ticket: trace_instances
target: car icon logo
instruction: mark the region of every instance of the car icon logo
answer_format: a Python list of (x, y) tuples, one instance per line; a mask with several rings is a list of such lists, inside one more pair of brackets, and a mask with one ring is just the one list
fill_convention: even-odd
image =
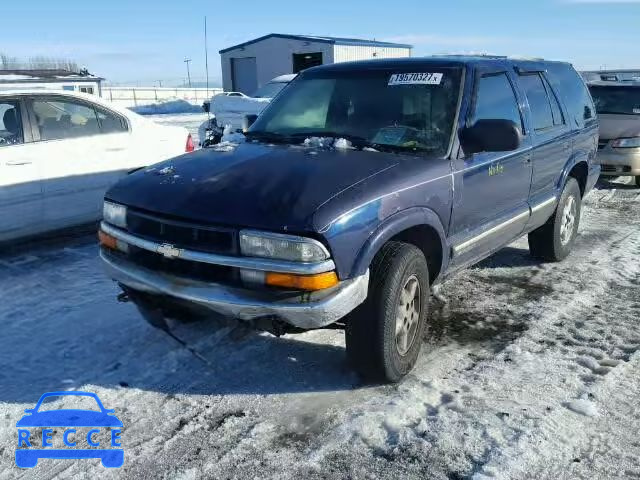
[[(109, 468), (118, 468), (124, 464), (124, 451), (122, 447), (120, 435), (123, 424), (114, 414), (114, 410), (106, 409), (95, 393), (78, 391), (68, 391), (66, 392), (51, 392), (43, 394), (33, 409), (26, 409), (25, 414), (16, 424), (18, 431), (18, 447), (15, 452), (15, 461), (17, 466), (23, 468), (34, 468), (40, 458), (59, 459), (71, 459), (100, 458), (103, 466)], [(68, 397), (71, 396), (91, 397), (95, 401), (100, 410), (64, 409), (39, 411), (44, 401), (51, 397)], [(42, 448), (33, 448), (31, 442), (35, 443), (35, 428), (42, 430)], [(90, 428), (83, 437), (90, 448), (74, 448), (80, 441), (80, 429)], [(53, 448), (54, 434), (62, 439), (64, 448)], [(98, 440), (98, 435), (108, 430), (109, 436), (108, 442), (103, 439)], [(107, 442), (110, 448), (104, 448)]]
[(156, 248), (157, 253), (162, 254), (166, 258), (177, 258), (181, 256), (182, 250), (178, 248), (173, 245), (165, 243), (160, 245)]

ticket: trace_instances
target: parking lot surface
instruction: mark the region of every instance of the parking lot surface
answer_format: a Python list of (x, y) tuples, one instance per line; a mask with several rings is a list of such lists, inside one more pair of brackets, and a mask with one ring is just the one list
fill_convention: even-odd
[[(437, 288), (431, 304), (430, 334), (414, 372), (398, 386), (364, 385), (346, 366), (342, 331), (324, 330), (277, 338), (245, 329), (239, 321), (213, 320), (172, 326), (176, 339), (147, 325), (131, 304), (117, 303), (118, 287), (102, 273), (93, 234), (34, 244), (0, 256), (0, 478), (87, 476), (145, 478), (470, 478), (615, 478), (640, 476), (640, 399), (640, 191), (619, 181), (601, 184), (585, 201), (579, 239), (571, 256), (560, 264), (542, 264), (530, 258), (524, 238)], [(123, 422), (124, 467), (106, 471), (97, 460), (68, 461), (42, 460), (34, 470), (19, 470), (14, 464), (17, 419), (46, 391), (83, 390), (94, 392)]]

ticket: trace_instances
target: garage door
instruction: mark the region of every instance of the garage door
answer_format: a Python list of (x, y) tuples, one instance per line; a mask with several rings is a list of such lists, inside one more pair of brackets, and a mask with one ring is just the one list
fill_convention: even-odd
[(251, 57), (247, 58), (231, 58), (232, 76), (233, 90), (241, 92), (251, 96), (256, 91), (258, 86), (257, 79), (257, 72), (256, 57)]

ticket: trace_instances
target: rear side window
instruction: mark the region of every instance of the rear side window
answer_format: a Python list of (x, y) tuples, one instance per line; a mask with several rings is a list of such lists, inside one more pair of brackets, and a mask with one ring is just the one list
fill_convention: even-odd
[(95, 108), (90, 104), (76, 101), (72, 99), (44, 98), (37, 98), (32, 101), (32, 106), (41, 140), (54, 140), (83, 137), (125, 131), (127, 130), (126, 122), (120, 117), (106, 110), (99, 108)]
[(555, 91), (563, 98), (569, 117), (568, 124), (577, 126), (581, 128), (590, 123), (595, 121), (596, 115), (595, 108), (590, 94), (582, 78), (571, 65), (559, 63), (557, 64), (550, 63), (548, 66), (548, 78)]
[(513, 88), (505, 72), (500, 74), (481, 77), (478, 86), (475, 107), (472, 124), (479, 120), (486, 119), (504, 119), (513, 121), (522, 131), (522, 122), (520, 112)]
[(520, 75), (520, 81), (524, 89), (530, 108), (533, 126), (534, 130), (542, 130), (554, 126), (554, 119), (551, 104), (541, 76), (538, 73), (534, 74)]
[(555, 93), (546, 78), (547, 77), (542, 76), (544, 83), (545, 88), (547, 92), (549, 98), (552, 111), (553, 120), (554, 126), (564, 125), (564, 118), (560, 104), (560, 103)]
[(105, 134), (110, 133), (115, 133), (120, 132), (127, 131), (127, 126), (126, 121), (122, 118), (113, 113), (106, 110), (99, 108), (95, 108), (101, 133)]
[(22, 144), (24, 140), (23, 136), (20, 109), (20, 103), (16, 100), (0, 100), (0, 148), (4, 146)]
[(95, 135), (99, 133), (98, 119), (93, 108), (85, 104), (67, 100), (47, 99), (35, 99), (32, 104), (40, 135), (41, 140), (54, 140), (81, 137)]

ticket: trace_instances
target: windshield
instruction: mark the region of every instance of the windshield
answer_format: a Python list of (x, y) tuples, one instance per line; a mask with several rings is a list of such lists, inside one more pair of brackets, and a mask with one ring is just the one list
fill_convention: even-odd
[(401, 72), (385, 70), (337, 71), (316, 72), (300, 77), (262, 113), (249, 132), (250, 137), (258, 138), (263, 135), (271, 141), (280, 137), (292, 142), (297, 138), (303, 141), (307, 137), (329, 137), (344, 138), (353, 142), (354, 146), (366, 146), (397, 151), (424, 151), (436, 155), (443, 155), (447, 152), (452, 132), (459, 93), (461, 68), (426, 68), (419, 72)]
[(597, 114), (612, 114), (635, 115), (640, 115), (640, 87), (622, 86), (591, 86), (590, 89), (596, 108)]
[(269, 82), (257, 90), (251, 97), (258, 98), (273, 98), (289, 83), (285, 82)]

